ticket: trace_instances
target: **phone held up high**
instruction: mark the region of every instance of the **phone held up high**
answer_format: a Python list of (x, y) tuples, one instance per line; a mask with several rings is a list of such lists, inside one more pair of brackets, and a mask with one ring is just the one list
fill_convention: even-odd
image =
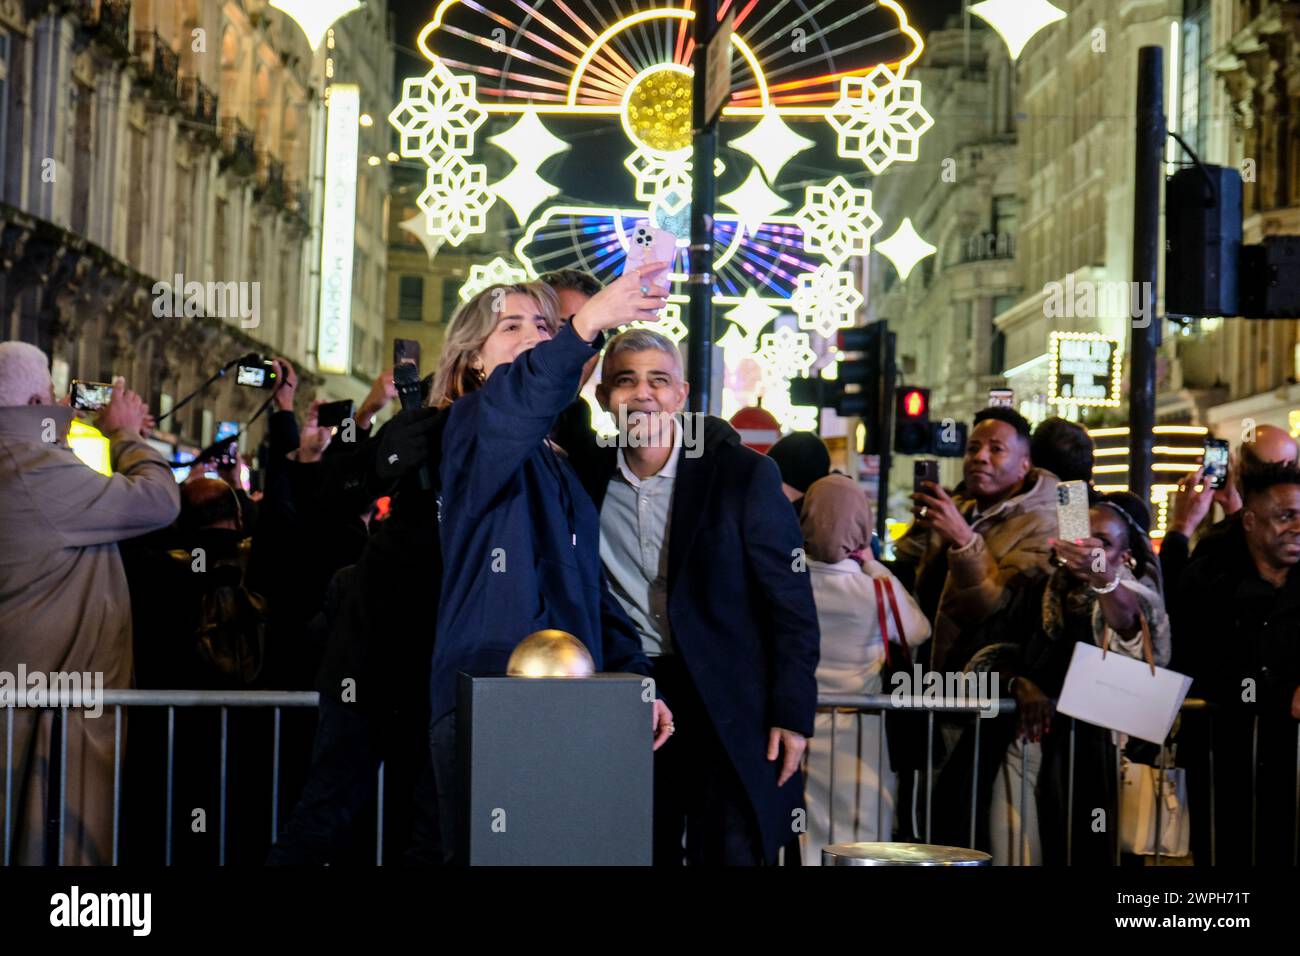
[(321, 404), (317, 411), (317, 423), (319, 427), (341, 427), (345, 421), (352, 418), (354, 413), (354, 402), (350, 399)]
[(929, 482), (939, 485), (939, 463), (937, 459), (917, 459), (914, 463), (914, 479), (913, 492), (931, 493), (931, 489), (925, 488), (925, 483)]
[(1057, 492), (1058, 539), (1073, 542), (1091, 537), (1088, 492), (1087, 484), (1083, 481), (1069, 481), (1058, 484)]
[(677, 242), (677, 237), (669, 231), (652, 226), (645, 220), (640, 220), (634, 228), (624, 266), (624, 275), (645, 265), (656, 262), (667, 262), (671, 272), (671, 265), (675, 258)]
[(413, 364), (418, 370), (420, 361), (420, 344), (418, 340), (396, 338), (394, 342), (394, 349), (393, 362), (394, 366), (406, 363)]
[(1221, 489), (1226, 483), (1229, 465), (1229, 444), (1227, 440), (1207, 437), (1205, 441), (1205, 450), (1203, 462), (1203, 475), (1213, 489)]
[(113, 389), (111, 384), (73, 380), (70, 384), (71, 407), (84, 411), (96, 412), (111, 400)]

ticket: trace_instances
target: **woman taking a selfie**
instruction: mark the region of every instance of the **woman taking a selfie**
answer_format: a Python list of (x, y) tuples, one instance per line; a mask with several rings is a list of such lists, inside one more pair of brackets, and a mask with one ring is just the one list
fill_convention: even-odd
[[(559, 324), (554, 293), (541, 283), (489, 287), (472, 298), (453, 317), (429, 402), (449, 409), (441, 446), (439, 517), (444, 564), (439, 617), (430, 678), (432, 744), (445, 858), (456, 851), (453, 841), (456, 675), (462, 671), (472, 674), (503, 674), (512, 649), (528, 634), (550, 628), (566, 631), (584, 643), (599, 670), (650, 674), (635, 631), (607, 594), (599, 553), (599, 516), (575, 473), (549, 436), (557, 417), (576, 398), (584, 364), (599, 352), (605, 331), (637, 321), (655, 322), (669, 290), (658, 283), (667, 263), (655, 263), (626, 274), (591, 299), (568, 323)], [(661, 701), (654, 702), (655, 746), (671, 733), (671, 717)]]

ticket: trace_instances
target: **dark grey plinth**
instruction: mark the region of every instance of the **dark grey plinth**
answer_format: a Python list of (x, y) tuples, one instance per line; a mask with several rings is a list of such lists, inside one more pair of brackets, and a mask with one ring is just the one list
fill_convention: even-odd
[(602, 675), (579, 679), (471, 677), (462, 673), (458, 690), (458, 747), (462, 786), (461, 817), (462, 850), (470, 865), (651, 865), (653, 783), (651, 704), (642, 699), (642, 678), (635, 675)]

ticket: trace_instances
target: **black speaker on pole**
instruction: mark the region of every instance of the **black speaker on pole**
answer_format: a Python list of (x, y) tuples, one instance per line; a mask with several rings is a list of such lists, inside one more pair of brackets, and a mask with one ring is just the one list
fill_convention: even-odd
[(1218, 166), (1184, 167), (1167, 180), (1165, 210), (1166, 249), (1165, 290), (1166, 313), (1172, 316), (1212, 317), (1241, 315), (1238, 298), (1238, 260), (1242, 242), (1242, 179), (1237, 169)]

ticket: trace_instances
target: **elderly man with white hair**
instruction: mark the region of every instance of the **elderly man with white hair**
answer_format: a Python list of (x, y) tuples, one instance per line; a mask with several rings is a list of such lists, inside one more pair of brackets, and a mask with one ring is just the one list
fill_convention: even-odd
[[(169, 465), (141, 437), (148, 411), (140, 397), (117, 380), (111, 401), (97, 414), (96, 425), (109, 438), (112, 476), (103, 476), (82, 463), (66, 444), (74, 409), (56, 404), (48, 360), (41, 350), (24, 342), (0, 342), (0, 679), (14, 686), (21, 668), (33, 690), (30, 675), (79, 675), (108, 690), (130, 687), (132, 672), (130, 600), (117, 542), (169, 525), (179, 513), (179, 492)], [(87, 710), (67, 710), (66, 752), (59, 754), (55, 711), (13, 710), (12, 797), (6, 821), (13, 837), (12, 862), (20, 864), (104, 864), (111, 861), (112, 841), (114, 723), (111, 709), (98, 716), (93, 701)], [(63, 860), (57, 859), (58, 833), (46, 821), (58, 819), (58, 792), (48, 789), (59, 766), (65, 767), (66, 801)], [(0, 778), (6, 775), (5, 748), (0, 748)]]

